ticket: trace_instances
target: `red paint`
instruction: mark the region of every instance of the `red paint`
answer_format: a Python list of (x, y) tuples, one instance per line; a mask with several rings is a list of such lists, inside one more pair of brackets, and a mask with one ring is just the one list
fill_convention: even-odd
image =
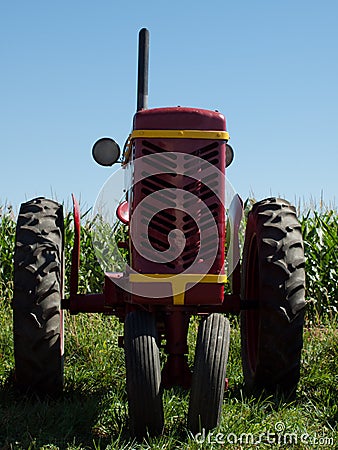
[(166, 363), (162, 371), (162, 383), (165, 388), (169, 388), (176, 385), (179, 385), (186, 389), (190, 387), (192, 375), (188, 364), (187, 357), (188, 351), (187, 338), (190, 315), (183, 310), (173, 310), (167, 312), (164, 317), (164, 331), (166, 339), (166, 345), (165, 349), (168, 356)]
[[(129, 298), (130, 294), (126, 291), (119, 285), (114, 282), (118, 279), (121, 281), (126, 280), (123, 273), (117, 272), (105, 272), (104, 291), (107, 306), (115, 306), (119, 305), (121, 306), (125, 305)], [(121, 284), (123, 285), (123, 281)]]
[(198, 108), (176, 107), (167, 107), (163, 108), (154, 108), (140, 111), (135, 114), (134, 119), (134, 129), (174, 129), (197, 130), (226, 131), (226, 121), (224, 115), (219, 112)]
[(123, 201), (118, 207), (116, 211), (116, 214), (119, 220), (123, 223), (127, 225), (129, 224), (129, 205), (127, 201)]
[(94, 312), (101, 313), (109, 312), (109, 307), (106, 306), (105, 301), (105, 294), (79, 294), (70, 297), (70, 313), (74, 314), (82, 312), (90, 313)]
[[(168, 305), (173, 305), (172, 288), (171, 283), (157, 282), (154, 280), (152, 283), (132, 283), (139, 295), (133, 294), (132, 299), (133, 303), (151, 305), (157, 305), (161, 306)], [(222, 305), (224, 298), (224, 286), (221, 284), (201, 283), (197, 283), (194, 285), (188, 284), (185, 293), (185, 300), (184, 304), (187, 306), (202, 305), (214, 306), (218, 305), (218, 306)]]
[[(131, 205), (131, 217), (139, 204), (137, 211), (141, 214), (136, 220), (140, 244), (145, 249), (147, 245), (144, 236), (148, 236), (150, 243), (157, 251), (162, 252), (170, 248), (168, 236), (177, 229), (184, 233), (185, 243), (183, 251), (172, 261), (163, 263), (154, 261), (143, 256), (135, 249), (135, 244), (131, 241), (131, 254), (132, 268), (139, 273), (181, 273), (187, 270), (194, 264), (192, 273), (203, 273), (218, 274), (223, 273), (225, 240), (225, 215), (224, 206), (218, 197), (203, 182), (206, 169), (202, 167), (189, 178), (189, 162), (177, 169), (178, 173), (163, 173), (146, 178), (134, 184)], [(137, 138), (135, 142), (134, 156), (135, 160), (150, 154), (164, 155), (161, 163), (175, 172), (175, 162), (165, 157), (166, 152), (173, 152), (197, 157), (208, 162), (218, 169), (214, 181), (221, 198), (225, 198), (225, 141), (206, 139), (185, 139)], [(136, 113), (134, 120), (134, 129), (166, 129), (226, 131), (226, 124), (224, 116), (217, 112), (193, 108), (184, 108), (176, 107), (145, 110)], [(194, 202), (195, 220), (191, 217), (188, 205), (181, 209), (180, 199), (174, 195), (168, 206), (164, 202), (162, 209), (148, 222), (141, 219), (156, 208), (156, 199), (152, 199), (151, 194), (171, 187), (194, 195), (198, 200)], [(224, 288), (222, 284), (199, 284), (187, 291), (185, 304), (222, 304), (224, 297)], [(169, 286), (155, 284), (148, 286), (139, 286), (142, 290), (142, 296), (133, 296), (133, 302), (158, 304), (173, 303)], [(216, 224), (216, 232), (208, 237), (208, 246), (204, 246), (203, 253), (197, 258), (200, 246), (200, 229), (208, 229), (208, 221)], [(150, 173), (143, 158), (141, 164), (135, 164), (135, 171)], [(154, 292), (154, 290), (164, 293), (156, 298), (147, 291)], [(213, 219), (206, 221), (206, 210)], [(210, 248), (215, 249), (213, 256)]]

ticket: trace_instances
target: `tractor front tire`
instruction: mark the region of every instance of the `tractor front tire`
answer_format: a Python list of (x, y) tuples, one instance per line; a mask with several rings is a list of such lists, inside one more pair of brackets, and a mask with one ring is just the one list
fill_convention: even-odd
[(63, 293), (63, 251), (64, 227), (62, 206), (55, 202), (44, 198), (37, 198), (21, 205), (17, 223), (14, 263), (13, 329), (14, 335), (15, 381), (20, 390), (35, 392), (40, 395), (57, 395), (61, 392), (63, 384), (63, 314), (61, 310), (61, 300)]
[(157, 435), (162, 432), (164, 424), (164, 417), (162, 400), (161, 381), (161, 372), (156, 323), (155, 319), (152, 314), (145, 311), (135, 311), (128, 314), (125, 321), (124, 338), (126, 369), (126, 379), (128, 399), (130, 430), (132, 436), (141, 439), (148, 435)]
[(243, 253), (242, 276), (242, 298), (251, 308), (241, 311), (240, 317), (241, 327), (241, 349), (245, 391), (251, 395), (260, 395), (264, 390), (267, 394), (278, 392), (286, 396), (293, 396), (299, 380), (305, 305), (305, 262), (301, 228), (297, 218), (295, 208), (286, 201), (278, 198), (269, 198), (255, 204), (248, 216)]
[(188, 427), (191, 432), (195, 434), (203, 430), (208, 431), (218, 426), (220, 422), (226, 379), (226, 368), (228, 356), (230, 337), (230, 327), (228, 319), (220, 314), (214, 313), (202, 319), (199, 325), (197, 340), (196, 344), (192, 382), (188, 414)]

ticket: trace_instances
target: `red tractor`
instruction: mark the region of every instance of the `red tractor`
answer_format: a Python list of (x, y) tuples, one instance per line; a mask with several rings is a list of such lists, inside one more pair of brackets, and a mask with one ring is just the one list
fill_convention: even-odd
[[(93, 147), (93, 158), (102, 166), (120, 162), (130, 181), (123, 200), (117, 209), (117, 217), (128, 227), (128, 238), (117, 245), (128, 252), (128, 259), (121, 270), (113, 272), (108, 263), (102, 293), (87, 295), (78, 293), (78, 279), (80, 248), (80, 217), (78, 204), (74, 198), (75, 242), (73, 251), (69, 298), (64, 298), (64, 238), (62, 205), (40, 197), (22, 204), (17, 222), (13, 305), (14, 315), (15, 378), (18, 387), (48, 394), (60, 393), (63, 383), (63, 309), (71, 313), (92, 312), (117, 315), (124, 323), (124, 342), (130, 426), (131, 434), (137, 437), (161, 432), (164, 425), (162, 398), (163, 389), (178, 385), (191, 390), (187, 424), (192, 433), (213, 428), (219, 425), (225, 387), (230, 328), (226, 313), (240, 314), (244, 387), (248, 393), (278, 392), (288, 395), (294, 392), (299, 378), (305, 303), (304, 252), (300, 226), (293, 206), (280, 198), (269, 198), (254, 204), (248, 215), (242, 255), (239, 259), (239, 227), (242, 216), (242, 203), (237, 195), (227, 196), (226, 168), (234, 159), (224, 116), (219, 112), (194, 108), (176, 107), (147, 109), (149, 32), (142, 28), (139, 39), (138, 107), (133, 122), (133, 129), (121, 157), (118, 145), (112, 139), (102, 138)], [(189, 367), (187, 338), (190, 319), (198, 315), (199, 323), (193, 368)], [(167, 356), (161, 370), (160, 349), (163, 345)]]

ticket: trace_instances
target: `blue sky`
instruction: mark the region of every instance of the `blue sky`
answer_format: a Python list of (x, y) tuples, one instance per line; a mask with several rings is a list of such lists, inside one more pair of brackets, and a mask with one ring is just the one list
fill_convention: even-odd
[(102, 136), (112, 136), (122, 145), (130, 131), (136, 103), (137, 40), (139, 28), (146, 27), (150, 30), (150, 64), (149, 107), (180, 105), (216, 109), (225, 114), (236, 158), (228, 171), (229, 180), (244, 199), (251, 195), (259, 199), (272, 195), (279, 195), (292, 201), (318, 202), (322, 194), (327, 203), (338, 203), (338, 177), (337, 173), (338, 149), (338, 26), (338, 4), (335, 0), (318, 2), (298, 0), (270, 1), (190, 1), (137, 1), (121, 2), (104, 0), (92, 1), (20, 1), (0, 2), (0, 139), (1, 151), (0, 204), (7, 202), (17, 207), (22, 201), (40, 195), (51, 196), (70, 205), (71, 191), (80, 199), (83, 207), (93, 206), (100, 189), (111, 173), (111, 169), (98, 166), (91, 158), (91, 149), (94, 142)]

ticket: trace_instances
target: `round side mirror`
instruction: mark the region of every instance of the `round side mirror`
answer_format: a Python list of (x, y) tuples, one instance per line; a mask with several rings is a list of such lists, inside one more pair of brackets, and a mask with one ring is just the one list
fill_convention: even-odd
[(233, 162), (234, 156), (234, 152), (232, 147), (228, 144), (226, 144), (226, 167), (227, 167)]
[(99, 165), (106, 166), (110, 166), (117, 162), (120, 156), (120, 148), (118, 144), (114, 140), (110, 138), (100, 138), (94, 145), (92, 149), (92, 154), (94, 159)]

